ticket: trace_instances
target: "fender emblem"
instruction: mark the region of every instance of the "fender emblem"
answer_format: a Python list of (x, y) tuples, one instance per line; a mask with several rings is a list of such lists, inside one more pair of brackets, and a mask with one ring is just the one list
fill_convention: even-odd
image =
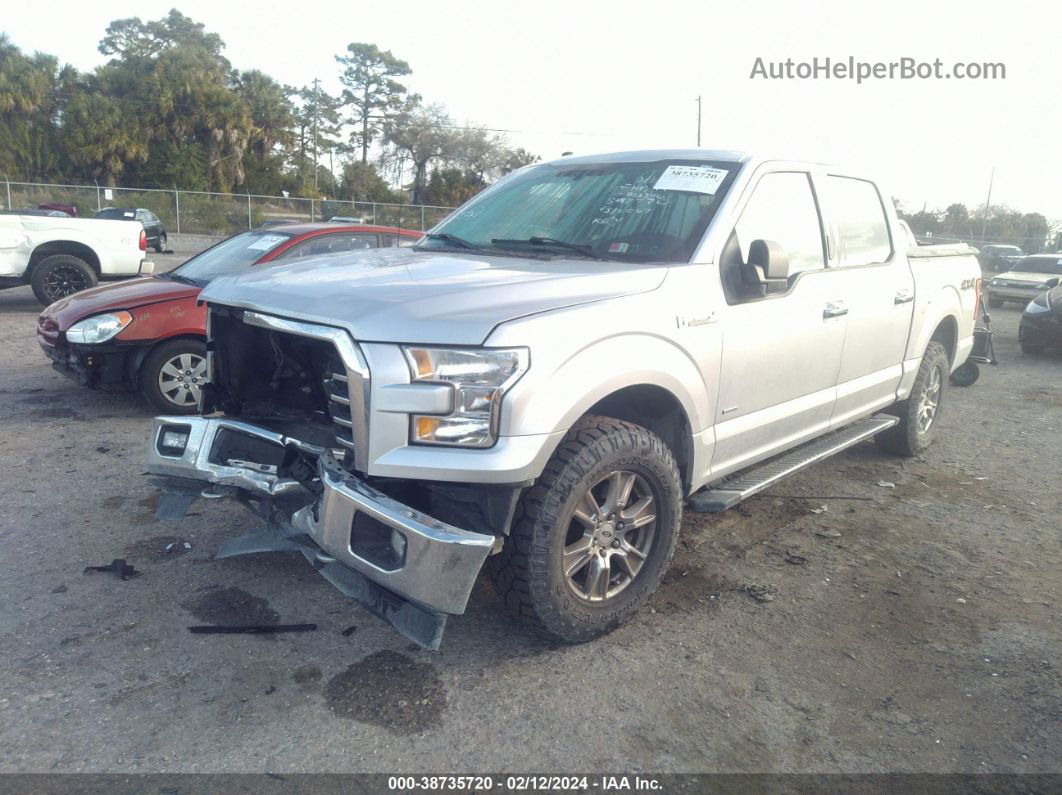
[(678, 316), (676, 318), (676, 324), (678, 328), (688, 327), (692, 327), (710, 324), (716, 322), (716, 313), (713, 311), (707, 315), (700, 317), (691, 318)]

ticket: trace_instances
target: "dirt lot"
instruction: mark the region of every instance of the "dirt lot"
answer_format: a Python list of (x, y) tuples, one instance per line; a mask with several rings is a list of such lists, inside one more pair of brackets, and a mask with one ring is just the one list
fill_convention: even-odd
[[(544, 640), (507, 618), (485, 581), (476, 587), (466, 616), (451, 620), (440, 653), (421, 652), (332, 589), (297, 553), (211, 560), (221, 541), (248, 528), (249, 515), (234, 507), (201, 501), (183, 523), (154, 520), (155, 492), (142, 473), (150, 413), (135, 397), (87, 392), (51, 370), (32, 336), (37, 306), (25, 288), (0, 293), (0, 480), (0, 604), (0, 771), (547, 771), (881, 771), (1058, 772), (1062, 755), (1059, 474), (1062, 463), (1062, 357), (1024, 358), (1016, 347), (1017, 308), (995, 312), (1001, 364), (970, 389), (952, 388), (938, 443), (920, 460), (900, 461), (864, 444), (719, 517), (687, 516), (673, 570), (649, 606), (624, 628), (596, 643), (571, 648)], [(264, 637), (192, 635), (188, 625), (231, 622), (317, 622), (317, 632)], [(130, 581), (81, 571), (121, 556), (143, 573)]]

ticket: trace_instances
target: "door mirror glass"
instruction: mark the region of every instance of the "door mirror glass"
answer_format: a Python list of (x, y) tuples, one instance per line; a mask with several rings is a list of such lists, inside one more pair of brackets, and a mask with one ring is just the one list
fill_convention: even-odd
[(1046, 285), (1048, 288), (1052, 288), (1057, 287), (1060, 281), (1059, 277), (1051, 277), (1046, 281)]

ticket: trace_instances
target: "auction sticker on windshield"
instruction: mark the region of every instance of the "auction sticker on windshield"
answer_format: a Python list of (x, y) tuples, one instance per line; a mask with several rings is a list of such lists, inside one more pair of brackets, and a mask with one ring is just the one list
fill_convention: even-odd
[(725, 169), (720, 169), (707, 166), (693, 166), (671, 165), (664, 172), (653, 186), (654, 190), (665, 190), (691, 192), (714, 195), (722, 181), (729, 172)]
[(266, 250), (270, 249), (281, 242), (287, 239), (284, 235), (263, 235), (248, 246), (249, 249), (260, 250)]

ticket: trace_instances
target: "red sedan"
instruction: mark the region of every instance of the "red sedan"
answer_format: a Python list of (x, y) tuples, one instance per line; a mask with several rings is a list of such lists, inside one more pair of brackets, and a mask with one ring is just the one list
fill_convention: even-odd
[(37, 320), (37, 340), (58, 371), (93, 389), (136, 388), (159, 411), (169, 414), (191, 414), (197, 411), (201, 385), (206, 375), (205, 342), (206, 307), (197, 305), (198, 294), (215, 277), (238, 273), (247, 267), (372, 248), (413, 245), (424, 233), (391, 227), (318, 223), (274, 226), (233, 236), (198, 254), (168, 273), (104, 286), (71, 295), (48, 306)]

